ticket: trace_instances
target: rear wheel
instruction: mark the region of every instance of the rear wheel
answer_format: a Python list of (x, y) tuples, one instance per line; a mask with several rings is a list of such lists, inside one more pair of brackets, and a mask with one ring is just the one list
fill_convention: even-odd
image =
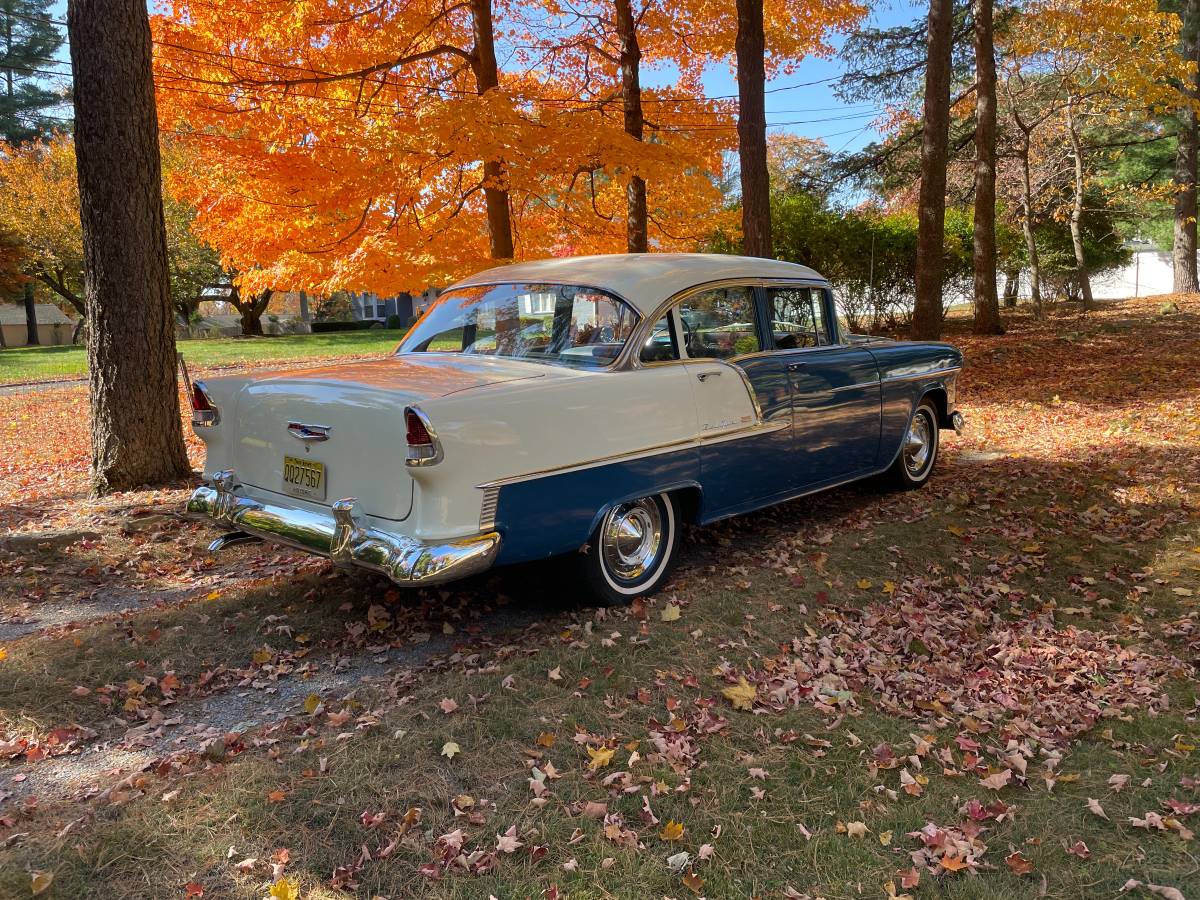
[(885, 476), (891, 487), (904, 490), (919, 488), (928, 480), (936, 462), (939, 446), (939, 434), (936, 411), (931, 401), (923, 400), (914, 413), (904, 439), (900, 452)]
[(616, 503), (605, 512), (582, 557), (583, 572), (590, 588), (599, 601), (606, 606), (625, 605), (637, 597), (651, 594), (665, 582), (676, 560), (681, 537), (680, 512), (676, 500), (669, 494), (665, 493)]

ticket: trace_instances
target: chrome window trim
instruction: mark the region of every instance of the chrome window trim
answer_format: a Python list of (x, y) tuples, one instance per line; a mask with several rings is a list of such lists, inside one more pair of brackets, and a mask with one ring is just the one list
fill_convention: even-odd
[[(630, 335), (618, 356), (610, 363), (604, 366), (575, 366), (555, 360), (540, 359), (535, 357), (503, 357), (495, 356), (490, 358), (537, 363), (584, 371), (599, 372), (616, 370), (628, 356), (633, 340), (641, 335), (646, 318), (629, 298), (611, 289), (598, 286), (588, 282), (569, 280), (557, 280), (536, 283), (556, 287), (573, 287), (596, 291), (618, 300), (634, 314), (634, 321), (631, 327)], [(450, 288), (441, 292), (430, 304), (400, 340), (392, 356), (421, 356), (429, 354), (444, 353), (452, 356), (460, 355), (462, 351), (404, 351), (403, 347), (409, 336), (429, 313), (445, 298), (451, 296), (454, 289)], [(460, 285), (461, 289), (535, 283), (506, 280), (489, 281)]]
[[(645, 329), (647, 322), (656, 323), (671, 307), (696, 294), (709, 290), (731, 287), (763, 288), (771, 286), (806, 287), (816, 287), (828, 292), (830, 283), (826, 280), (807, 278), (793, 280), (763, 277), (734, 277), (695, 284), (677, 292), (664, 300), (647, 313), (638, 324), (638, 330), (631, 339), (631, 344), (635, 341), (644, 342), (646, 335), (639, 329)], [(639, 364), (635, 353), (630, 361), (628, 347), (615, 364), (635, 369), (655, 364)], [(681, 362), (711, 359), (707, 357), (693, 358), (687, 355), (686, 347), (681, 340)], [(761, 353), (790, 352), (794, 351), (761, 350), (751, 354), (719, 361), (731, 362)], [(825, 346), (811, 349), (829, 349)]]

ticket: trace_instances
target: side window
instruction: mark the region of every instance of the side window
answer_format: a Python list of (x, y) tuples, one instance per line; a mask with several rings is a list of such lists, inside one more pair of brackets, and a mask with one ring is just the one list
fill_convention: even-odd
[(640, 360), (644, 363), (650, 363), (676, 360), (680, 359), (679, 345), (671, 319), (670, 314), (666, 314), (653, 327), (649, 336), (640, 350)]
[(799, 287), (767, 288), (768, 306), (770, 311), (772, 331), (776, 348), (782, 350), (822, 346), (831, 343), (829, 328), (825, 316), (823, 291), (819, 288)]
[(703, 291), (682, 301), (679, 308), (688, 356), (692, 358), (716, 358), (723, 359), (759, 351), (762, 347), (756, 322), (756, 312), (753, 289), (746, 287), (732, 287)]

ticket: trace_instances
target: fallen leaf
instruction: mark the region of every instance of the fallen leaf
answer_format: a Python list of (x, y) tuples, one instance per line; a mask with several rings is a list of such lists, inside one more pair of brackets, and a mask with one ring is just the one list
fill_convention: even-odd
[(735, 709), (749, 711), (753, 709), (753, 702), (757, 695), (757, 690), (743, 677), (739, 677), (737, 685), (725, 688), (721, 693), (730, 701)]
[(31, 890), (33, 895), (38, 895), (44, 893), (52, 884), (54, 877), (52, 872), (39, 870), (31, 872)]
[(864, 839), (869, 830), (863, 821), (859, 821), (846, 823), (845, 829), (848, 836), (859, 839)]
[(671, 842), (677, 841), (681, 839), (684, 833), (684, 826), (680, 823), (673, 820), (669, 820), (659, 833), (660, 840)]
[(1166, 898), (1166, 900), (1186, 900), (1183, 894), (1176, 888), (1169, 886), (1163, 886), (1142, 882), (1135, 879), (1129, 879), (1121, 889), (1122, 893), (1139, 888), (1143, 888), (1153, 894)]
[(458, 703), (452, 698), (443, 698), (439, 703), (439, 707), (444, 714), (448, 715), (454, 712), (458, 709)]
[(449, 759), (452, 759), (461, 752), (461, 748), (456, 742), (448, 741), (441, 747), (440, 755), (444, 756)]
[(1030, 874), (1033, 870), (1032, 863), (1019, 851), (1014, 851), (1005, 857), (1005, 862), (1013, 873), (1017, 875), (1023, 875)]
[(282, 802), (286, 796), (286, 792), (280, 789), (275, 789), (268, 793), (267, 798), (269, 802), (274, 803)]
[(1089, 797), (1086, 804), (1089, 811), (1098, 816), (1107, 820), (1108, 817), (1098, 800)]
[(590, 760), (588, 767), (591, 771), (596, 771), (601, 768), (606, 766), (611, 762), (615, 750), (603, 747), (594, 749), (590, 745), (586, 745), (586, 750)]
[(1012, 770), (1004, 769), (980, 780), (980, 785), (987, 788), (998, 791), (1009, 784), (1012, 778)]
[(682, 883), (694, 893), (699, 895), (704, 885), (704, 880), (695, 874), (693, 871), (689, 870), (687, 874), (683, 876)]
[(299, 894), (299, 886), (297, 881), (293, 879), (280, 878), (271, 885), (269, 892), (269, 896), (274, 900), (298, 900)]
[(675, 603), (669, 603), (661, 610), (661, 621), (666, 622), (670, 622), (679, 620), (681, 616), (680, 609)]

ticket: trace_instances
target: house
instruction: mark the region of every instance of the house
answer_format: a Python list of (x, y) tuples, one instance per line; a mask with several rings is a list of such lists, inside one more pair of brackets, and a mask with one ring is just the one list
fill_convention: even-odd
[(390, 297), (382, 297), (370, 292), (350, 292), (350, 301), (354, 320), (375, 320), (386, 322), (388, 318), (394, 315), (399, 317), (402, 325), (407, 325), (417, 312), (412, 295), (406, 292)]
[[(39, 343), (44, 346), (71, 344), (76, 325), (76, 320), (66, 315), (58, 306), (51, 304), (36, 304)], [(0, 328), (3, 334), (4, 346), (11, 347), (26, 346), (28, 334), (25, 308), (23, 304), (0, 303)]]

